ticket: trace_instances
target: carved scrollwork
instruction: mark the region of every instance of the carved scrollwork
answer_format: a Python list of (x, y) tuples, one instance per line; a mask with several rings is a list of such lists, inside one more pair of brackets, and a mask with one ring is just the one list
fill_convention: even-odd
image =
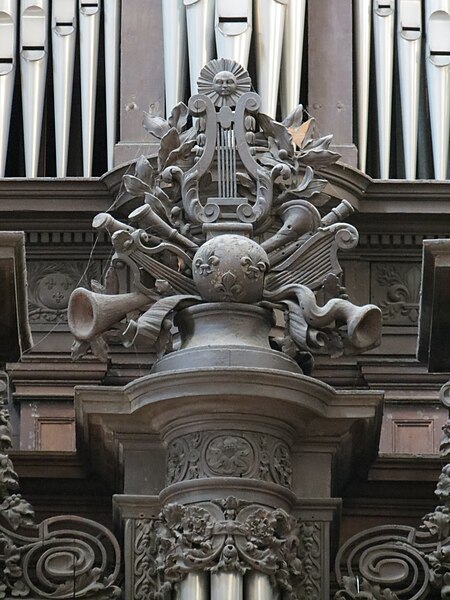
[(169, 444), (167, 464), (167, 483), (171, 484), (184, 480), (218, 476), (227, 477), (243, 477), (269, 481), (290, 488), (292, 470), (289, 448), (286, 443), (272, 436), (247, 432), (237, 435), (231, 431), (219, 434), (215, 432), (201, 432), (178, 437)]
[(281, 509), (273, 509), (228, 497), (227, 499), (188, 505), (170, 504), (165, 507), (157, 519), (144, 521), (136, 520), (134, 528), (134, 548), (136, 559), (134, 592), (137, 599), (146, 597), (155, 598), (165, 593), (188, 572), (199, 570), (214, 572), (245, 572), (255, 570), (269, 575), (274, 585), (278, 586), (292, 598), (297, 598), (298, 583), (303, 573), (302, 564), (298, 554), (299, 540), (299, 522)]
[[(419, 532), (410, 526), (384, 526), (366, 530), (356, 535), (346, 542), (339, 551), (336, 560), (336, 573), (339, 584), (345, 585), (344, 577), (349, 577), (356, 581), (364, 579), (367, 584), (378, 591), (373, 598), (389, 598), (391, 593), (395, 595), (400, 599), (418, 600), (426, 597), (429, 592), (430, 584), (430, 573), (425, 556), (433, 549), (433, 544), (429, 535)], [(383, 590), (390, 590), (387, 596)], [(346, 597), (342, 590), (340, 597)]]
[(402, 324), (409, 325), (417, 323), (419, 308), (419, 295), (421, 276), (420, 265), (414, 264), (387, 263), (374, 265), (374, 273), (373, 288), (375, 297), (382, 310), (384, 322), (388, 324)]

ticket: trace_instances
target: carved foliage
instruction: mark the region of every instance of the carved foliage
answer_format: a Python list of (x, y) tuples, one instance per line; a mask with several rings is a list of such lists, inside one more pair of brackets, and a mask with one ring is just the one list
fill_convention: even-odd
[(420, 265), (416, 264), (400, 263), (373, 264), (373, 270), (372, 285), (374, 300), (382, 309), (385, 324), (406, 325), (417, 324), (419, 306), (419, 293), (421, 277), (420, 269)]
[(302, 562), (304, 574), (300, 585), (301, 597), (307, 600), (319, 600), (321, 596), (321, 578), (322, 574), (321, 569), (321, 554), (323, 550), (321, 540), (321, 530), (322, 524), (317, 522), (305, 522), (301, 524), (299, 554)]
[(247, 432), (238, 435), (234, 432), (224, 432), (202, 432), (190, 434), (177, 438), (169, 444), (167, 466), (167, 483), (170, 484), (184, 480), (218, 476), (252, 478), (276, 483), (290, 488), (292, 468), (289, 449), (286, 443), (272, 436)]
[(213, 572), (238, 572), (243, 574), (249, 570), (255, 570), (269, 575), (273, 584), (278, 586), (292, 598), (297, 598), (298, 585), (303, 573), (302, 563), (299, 557), (299, 522), (281, 509), (272, 510), (260, 505), (240, 501), (232, 497), (226, 499), (190, 505), (169, 504), (165, 507), (157, 519), (136, 520), (134, 524), (134, 551), (135, 555), (134, 594), (135, 599), (168, 597), (172, 585), (189, 572), (199, 570)]

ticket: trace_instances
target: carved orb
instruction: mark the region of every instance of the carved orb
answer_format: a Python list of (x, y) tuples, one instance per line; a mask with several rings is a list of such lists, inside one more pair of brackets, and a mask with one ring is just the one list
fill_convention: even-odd
[(215, 237), (204, 243), (194, 256), (193, 263), (193, 278), (199, 292), (203, 299), (210, 302), (230, 302), (253, 303), (262, 300), (265, 274), (269, 266), (268, 256), (261, 246), (254, 241), (239, 235), (226, 234)]

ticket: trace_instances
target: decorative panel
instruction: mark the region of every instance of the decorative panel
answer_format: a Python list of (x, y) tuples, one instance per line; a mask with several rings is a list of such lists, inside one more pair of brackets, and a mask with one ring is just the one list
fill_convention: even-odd
[(30, 324), (48, 324), (53, 325), (67, 322), (67, 309), (71, 292), (78, 286), (89, 287), (90, 279), (99, 279), (101, 271), (100, 262), (96, 261), (90, 263), (87, 269), (85, 261), (31, 261), (27, 263), (28, 281), (29, 311)]
[(371, 300), (381, 308), (383, 313), (383, 321), (385, 325), (416, 325), (418, 320), (420, 283), (421, 279), (421, 267), (419, 263), (384, 262), (386, 263), (372, 263), (371, 276)]

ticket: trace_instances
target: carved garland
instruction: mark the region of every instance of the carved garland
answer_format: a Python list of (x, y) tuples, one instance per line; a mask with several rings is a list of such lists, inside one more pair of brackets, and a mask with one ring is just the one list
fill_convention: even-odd
[(303, 566), (299, 554), (300, 522), (281, 509), (273, 509), (228, 497), (224, 500), (218, 500), (189, 505), (168, 504), (156, 519), (138, 519), (134, 521), (134, 549), (135, 563), (133, 595), (136, 600), (159, 598), (168, 598), (173, 585), (190, 572), (202, 570), (212, 573), (227, 572), (245, 573), (251, 569), (268, 575), (273, 585), (279, 587), (293, 600), (298, 598), (299, 584), (303, 576)]

